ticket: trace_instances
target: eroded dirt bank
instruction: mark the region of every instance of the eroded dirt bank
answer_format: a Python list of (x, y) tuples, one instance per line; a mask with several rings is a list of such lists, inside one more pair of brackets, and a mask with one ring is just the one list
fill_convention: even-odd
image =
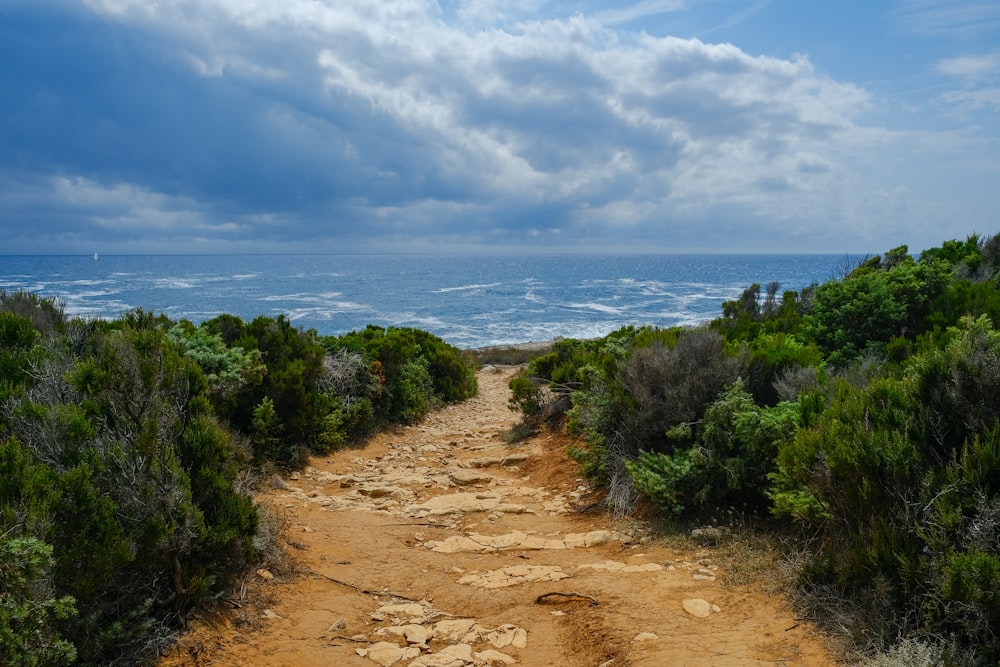
[(366, 448), (318, 458), (284, 488), (270, 488), (262, 499), (287, 516), (287, 538), (301, 573), (292, 577), (260, 571), (257, 581), (273, 599), (266, 609), (248, 608), (200, 621), (160, 666), (189, 665), (358, 666), (463, 667), (467, 665), (584, 666), (834, 665), (820, 636), (794, 617), (782, 600), (726, 584), (726, 572), (712, 562), (712, 551), (679, 552), (621, 532), (602, 514), (576, 512), (587, 492), (565, 455), (566, 441), (545, 435), (510, 446), (498, 437), (516, 418), (507, 407), (509, 370), (486, 369), (479, 374), (480, 396), (434, 414), (425, 423), (380, 436)]

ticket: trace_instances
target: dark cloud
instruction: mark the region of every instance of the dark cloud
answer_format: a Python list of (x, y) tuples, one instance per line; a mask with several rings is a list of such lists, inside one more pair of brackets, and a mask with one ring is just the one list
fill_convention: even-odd
[[(754, 57), (731, 45), (628, 32), (549, 5), (547, 20), (526, 19), (521, 3), (457, 2), (443, 8), (424, 2), (210, 0), (181, 4), (152, 0), (7, 0), (0, 10), (0, 87), (0, 234), (18, 251), (87, 249), (98, 242), (127, 250), (175, 251), (272, 248), (337, 252), (359, 249), (518, 248), (641, 249), (745, 249), (764, 224), (802, 241), (797, 230), (813, 228), (826, 240), (835, 228), (844, 244), (905, 198), (893, 195), (899, 184), (868, 179), (875, 152), (904, 144), (895, 133), (860, 122), (873, 103), (867, 90), (819, 74), (807, 58)], [(680, 8), (680, 3), (645, 3), (623, 10), (632, 20)], [(871, 211), (843, 204), (861, 192)]]

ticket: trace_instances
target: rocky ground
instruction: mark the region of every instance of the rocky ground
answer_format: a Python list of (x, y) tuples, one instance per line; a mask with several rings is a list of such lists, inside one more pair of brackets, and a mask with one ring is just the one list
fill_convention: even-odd
[(549, 433), (512, 445), (499, 438), (517, 417), (507, 408), (509, 369), (486, 368), (479, 373), (480, 396), (436, 413), (422, 424), (379, 436), (363, 450), (348, 450), (314, 460), (300, 473), (276, 479), (260, 499), (283, 517), (294, 568), (257, 571), (228, 602), (229, 610), (200, 619), (160, 666), (209, 665), (464, 667), (469, 665), (582, 666), (834, 665), (823, 639), (807, 623), (795, 618), (783, 599), (760, 592), (767, 589), (727, 583), (727, 572), (713, 560), (713, 550), (678, 551), (611, 521), (603, 513), (581, 511), (593, 500), (565, 453), (566, 439)]

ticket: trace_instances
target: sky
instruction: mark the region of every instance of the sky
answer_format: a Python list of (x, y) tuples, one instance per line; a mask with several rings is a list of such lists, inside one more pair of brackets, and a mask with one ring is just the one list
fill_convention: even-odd
[(994, 0), (265, 0), (0, 0), (0, 254), (406, 253), (713, 252), (879, 253), (904, 244), (913, 252), (1000, 228), (1000, 3)]

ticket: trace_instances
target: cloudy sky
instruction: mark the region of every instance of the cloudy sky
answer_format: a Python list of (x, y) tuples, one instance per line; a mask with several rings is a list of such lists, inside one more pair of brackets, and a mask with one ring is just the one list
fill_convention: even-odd
[(41, 0), (0, 0), (0, 254), (282, 252), (880, 252), (905, 243), (914, 251), (974, 233), (1000, 233), (1000, 2), (993, 0)]

